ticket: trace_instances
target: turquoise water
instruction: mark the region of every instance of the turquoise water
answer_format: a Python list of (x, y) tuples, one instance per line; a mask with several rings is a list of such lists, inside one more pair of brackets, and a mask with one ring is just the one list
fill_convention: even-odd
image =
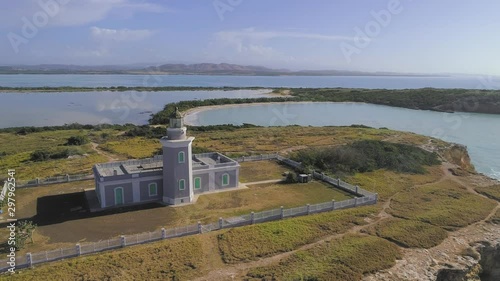
[(166, 104), (183, 100), (218, 98), (267, 97), (270, 90), (239, 90), (237, 91), (180, 91), (158, 92), (137, 92), (133, 91), (117, 92), (87, 92), (41, 93), (0, 93), (0, 128), (24, 126), (49, 126), (73, 123), (92, 124), (104, 123), (119, 124), (131, 123), (136, 124), (146, 124), (151, 114), (160, 111)]
[(190, 115), (185, 119), (189, 122), (201, 125), (211, 125), (232, 123), (237, 124), (248, 123), (265, 126), (284, 126), (288, 125), (315, 126), (333, 126), (359, 124), (377, 128), (384, 127), (396, 130), (407, 131), (438, 138), (447, 141), (466, 145), (470, 154), (473, 163), (478, 171), (500, 180), (500, 115), (461, 113), (445, 113), (430, 111), (408, 109), (360, 103), (292, 103), (290, 104), (270, 104), (227, 107), (203, 111)]
[(204, 86), (219, 87), (224, 86), (247, 87), (251, 86), (270, 87), (309, 87), (313, 88), (330, 87), (363, 88), (384, 88), (388, 89), (421, 88), (425, 87), (446, 88), (487, 89), (498, 88), (499, 83), (480, 77), (419, 77), (397, 76), (249, 76), (183, 75), (31, 75), (24, 74), (20, 75), (0, 75), (0, 86), (11, 87), (41, 87), (46, 86), (55, 87), (59, 86), (90, 87), (131, 86)]

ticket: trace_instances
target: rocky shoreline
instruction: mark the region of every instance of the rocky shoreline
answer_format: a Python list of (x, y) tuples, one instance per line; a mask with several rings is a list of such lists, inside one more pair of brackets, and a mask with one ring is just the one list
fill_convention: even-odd
[[(364, 277), (363, 281), (390, 281), (403, 280), (426, 281), (495, 281), (500, 280), (500, 224), (496, 224), (492, 219), (496, 212), (500, 210), (500, 202), (487, 218), (466, 227), (450, 232), (447, 238), (439, 245), (430, 249), (410, 248), (401, 248), (404, 257), (397, 261), (393, 267)], [(461, 170), (461, 174), (456, 176), (463, 182), (472, 186), (490, 186), (498, 183), (498, 181), (473, 171), (474, 167), (471, 163), (466, 149), (447, 149), (454, 152), (445, 156), (453, 164), (457, 165), (457, 169)]]

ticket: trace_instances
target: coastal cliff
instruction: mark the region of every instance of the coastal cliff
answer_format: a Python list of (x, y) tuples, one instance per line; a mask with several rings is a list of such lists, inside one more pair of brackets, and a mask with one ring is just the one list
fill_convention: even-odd
[[(462, 281), (496, 281), (500, 279), (500, 204), (484, 219), (468, 226), (449, 233), (448, 237), (440, 244), (430, 249), (402, 248), (403, 259), (396, 261), (396, 265), (391, 268), (364, 277), (364, 281), (387, 280), (394, 280)], [(472, 193), (485, 197), (476, 192), (476, 189), (487, 187), (492, 188), (499, 188), (498, 181), (481, 174), (476, 173), (465, 146), (453, 144), (445, 148), (438, 149), (439, 153), (452, 167), (447, 170), (454, 176), (455, 181)]]

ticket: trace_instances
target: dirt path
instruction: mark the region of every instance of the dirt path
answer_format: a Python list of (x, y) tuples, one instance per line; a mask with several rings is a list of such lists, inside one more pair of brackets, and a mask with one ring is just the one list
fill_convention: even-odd
[(255, 261), (230, 265), (215, 270), (210, 272), (205, 276), (194, 279), (195, 281), (222, 280), (233, 280), (237, 277), (239, 281), (246, 273), (250, 269), (276, 263), (290, 256), (299, 251), (307, 250), (329, 241), (340, 238), (348, 234), (358, 233), (359, 234), (366, 235), (360, 232), (363, 229), (371, 226), (379, 222), (384, 217), (377, 217), (377, 219), (373, 220), (367, 224), (353, 227), (346, 232), (325, 237), (315, 242), (304, 245), (294, 250), (268, 257), (259, 259)]
[[(480, 196), (484, 196), (479, 194), (471, 187), (464, 183), (450, 172), (449, 169), (457, 167), (457, 166), (447, 162), (443, 162), (441, 169), (443, 174), (439, 179), (434, 182), (411, 186), (407, 189), (401, 190), (390, 197), (382, 206), (382, 210), (378, 213), (374, 219), (366, 218), (367, 224), (353, 227), (344, 233), (328, 236), (309, 244), (304, 245), (294, 250), (250, 262), (231, 265), (226, 265), (210, 272), (205, 276), (193, 280), (203, 281), (207, 280), (238, 280), (245, 275), (248, 270), (253, 268), (265, 266), (270, 264), (277, 263), (299, 251), (310, 249), (316, 246), (329, 241), (340, 238), (348, 234), (357, 234), (366, 235), (361, 231), (378, 223), (382, 220), (393, 218), (391, 214), (386, 211), (390, 209), (391, 202), (394, 197), (401, 192), (408, 190), (442, 182), (446, 180), (451, 180), (467, 189), (467, 191)], [(500, 207), (500, 202), (486, 218), (464, 229), (469, 229), (474, 226), (479, 224), (484, 223), (492, 217)], [(429, 250), (421, 249), (413, 249), (416, 251), (424, 252)], [(377, 280), (384, 280), (382, 279), (376, 279)]]
[(250, 262), (224, 266), (223, 268), (219, 268), (210, 272), (204, 276), (193, 280), (197, 281), (222, 280), (233, 280), (237, 277), (240, 278), (250, 269), (276, 263), (290, 256), (299, 251), (307, 250), (332, 240), (340, 238), (348, 234), (358, 234), (365, 235), (362, 230), (370, 227), (385, 219), (394, 217), (385, 211), (390, 207), (391, 200), (397, 193), (392, 196), (383, 204), (382, 209), (376, 216), (374, 219), (370, 218), (365, 218), (366, 224), (353, 227), (343, 233), (327, 236), (312, 243), (307, 244), (291, 251), (260, 259)]
[[(365, 281), (377, 281), (381, 280), (388, 281), (411, 280), (419, 281), (424, 280), (435, 280), (438, 270), (443, 267), (464, 268), (469, 268), (474, 265), (473, 261), (463, 258), (461, 252), (466, 248), (479, 241), (498, 242), (500, 235), (500, 225), (492, 224), (488, 222), (496, 213), (500, 208), (500, 202), (498, 202), (496, 207), (483, 219), (470, 225), (449, 233), (449, 236), (442, 243), (435, 247), (428, 249), (421, 249), (417, 248), (403, 249), (404, 255), (403, 259), (396, 261), (396, 265), (389, 269), (366, 276), (362, 279)], [(476, 192), (473, 187), (463, 182), (460, 177), (454, 176), (449, 169), (458, 166), (444, 161), (442, 166), (443, 176), (436, 183), (445, 180), (450, 180), (465, 188), (469, 192), (481, 197), (488, 198)]]
[(247, 186), (250, 185), (264, 184), (271, 183), (278, 183), (282, 181), (282, 179), (271, 179), (273, 180), (268, 180), (252, 182), (242, 183)]
[(109, 162), (112, 162), (120, 160), (116, 156), (109, 153), (105, 152), (102, 150), (98, 148), (98, 144), (93, 142), (91, 144), (92, 149), (98, 153), (98, 154), (103, 156), (107, 158)]

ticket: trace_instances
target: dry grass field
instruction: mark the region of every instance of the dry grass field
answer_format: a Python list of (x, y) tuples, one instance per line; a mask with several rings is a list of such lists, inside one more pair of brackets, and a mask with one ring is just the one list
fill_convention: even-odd
[(371, 273), (388, 268), (395, 264), (396, 259), (402, 258), (398, 247), (384, 239), (372, 236), (346, 235), (346, 236), (318, 245), (310, 249), (297, 251), (292, 255), (286, 258), (279, 263), (256, 268), (251, 270), (247, 275), (249, 280), (323, 280), (340, 281), (361, 280), (364, 274)]
[[(252, 185), (248, 188), (225, 192), (201, 195), (195, 204), (178, 207), (171, 207), (160, 205), (132, 211), (124, 212), (119, 209), (103, 214), (83, 214), (82, 216), (52, 223), (40, 225), (37, 229), (34, 236), (34, 244), (29, 244), (20, 254), (71, 246), (78, 242), (97, 241), (125, 234), (131, 234), (155, 230), (163, 227), (167, 228), (197, 223), (199, 221), (206, 223), (216, 222), (219, 217), (229, 217), (282, 207), (288, 208), (329, 201), (333, 199), (337, 201), (352, 198), (350, 195), (318, 181), (314, 181), (306, 184), (289, 184), (271, 183)], [(19, 189), (17, 197), (22, 198), (17, 205), (19, 218), (31, 218), (37, 215), (37, 208), (41, 198), (46, 198), (52, 196), (60, 196), (64, 200), (64, 194), (72, 195), (88, 188), (93, 188), (94, 184), (91, 180), (85, 181), (52, 185), (31, 188)], [(268, 171), (281, 171), (284, 167), (273, 161), (259, 161), (260, 165), (243, 165), (241, 172), (250, 176), (254, 173), (267, 175)], [(1, 229), (0, 233), (7, 234), (7, 230)], [(275, 175), (270, 178), (275, 179)]]
[(291, 168), (284, 165), (280, 165), (274, 161), (256, 161), (254, 162), (244, 162), (239, 164), (241, 165), (240, 172), (240, 182), (246, 183), (249, 182), (255, 182), (274, 179), (283, 179), (283, 173), (287, 171), (292, 171)]
[(439, 227), (419, 221), (400, 219), (388, 219), (379, 223), (366, 232), (391, 241), (402, 247), (423, 248), (430, 248), (440, 244), (447, 236), (447, 231)]
[[(138, 279), (189, 280), (209, 276), (209, 280), (231, 280), (232, 276), (240, 280), (361, 280), (362, 275), (390, 267), (402, 255), (399, 247), (428, 248), (440, 243), (449, 232), (485, 219), (497, 205), (495, 201), (476, 195), (473, 190), (496, 199), (498, 187), (478, 187), (468, 183), (467, 173), (461, 177), (450, 175), (445, 167), (426, 167), (427, 173), (422, 175), (404, 174), (382, 170), (348, 175), (345, 180), (379, 194), (380, 201), (377, 205), (283, 220), (153, 243), (41, 265), (31, 270), (23, 270), (13, 276), (0, 275), (0, 280), (134, 280)], [(318, 182), (306, 184), (265, 184), (251, 185), (248, 189), (200, 196), (196, 204), (180, 207), (159, 207), (65, 221), (56, 224), (40, 226), (35, 233), (35, 243), (20, 253), (70, 246), (79, 241), (94, 241), (123, 234), (135, 233), (172, 226), (215, 221), (220, 217), (226, 217), (283, 206), (290, 207), (327, 201), (332, 199), (341, 200), (347, 196)], [(274, 152), (286, 152), (307, 147), (339, 145), (362, 139), (373, 139), (424, 146), (432, 145), (438, 148), (446, 148), (447, 144), (418, 135), (381, 129), (369, 129), (346, 127), (291, 127), (278, 128), (249, 128), (225, 131), (193, 132), (198, 148), (222, 152), (232, 156)], [(137, 157), (153, 153), (157, 148), (154, 140), (125, 137), (115, 131), (112, 136), (98, 141), (111, 155), (118, 157)], [(36, 214), (37, 198), (52, 195), (70, 194), (93, 185), (91, 181), (19, 190), (19, 214), (30, 216)], [(281, 173), (289, 169), (270, 161), (242, 163), (241, 181), (257, 181), (281, 178)], [(11, 144), (7, 158), (0, 158), (0, 165), (32, 166), (43, 173), (38, 177), (48, 176), (60, 171), (41, 168), (45, 165), (63, 166), (73, 160), (51, 160), (46, 163), (33, 163), (15, 160), (30, 151), (16, 151)], [(80, 170), (90, 169), (92, 162), (83, 162), (67, 169)], [(500, 223), (500, 210), (490, 218), (492, 223)], [(60, 144), (67, 136), (65, 132), (53, 136)], [(30, 136), (32, 142), (42, 136), (36, 133)], [(6, 139), (0, 133), (0, 143)], [(3, 238), (7, 234), (0, 230)]]
[(394, 196), (390, 205), (391, 208), (390, 213), (397, 217), (421, 221), (450, 230), (466, 226), (485, 218), (494, 208), (497, 204), (495, 201), (472, 194), (455, 182), (448, 180), (443, 181), (413, 189), (406, 190)]

